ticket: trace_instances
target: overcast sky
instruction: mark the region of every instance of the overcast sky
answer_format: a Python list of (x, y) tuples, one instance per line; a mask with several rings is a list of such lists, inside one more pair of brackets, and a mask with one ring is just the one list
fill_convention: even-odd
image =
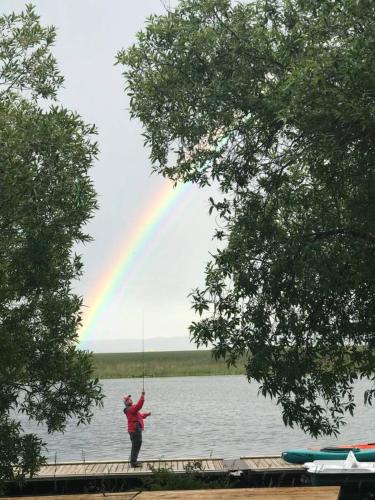
[[(58, 29), (54, 53), (66, 81), (58, 99), (63, 105), (78, 112), (86, 121), (97, 125), (100, 155), (91, 173), (97, 193), (100, 207), (87, 229), (95, 240), (80, 250), (85, 266), (84, 275), (76, 290), (84, 297), (85, 306), (90, 307), (90, 296), (102, 277), (112, 266), (119, 249), (130, 235), (152, 199), (166, 181), (151, 172), (148, 151), (144, 148), (140, 124), (129, 118), (127, 98), (124, 91), (125, 81), (121, 74), (122, 68), (114, 65), (117, 51), (134, 43), (136, 32), (143, 28), (146, 17), (153, 13), (162, 14), (165, 10), (161, 0), (140, 0), (133, 2), (122, 0), (37, 0), (33, 2), (43, 25), (53, 25)], [(150, 339), (156, 337), (171, 337), (170, 347), (182, 345), (175, 342), (174, 337), (188, 338), (188, 325), (194, 317), (188, 293), (194, 288), (204, 283), (204, 266), (215, 247), (212, 237), (215, 220), (207, 215), (209, 190), (202, 191), (194, 186), (163, 226), (157, 237), (138, 261), (131, 274), (96, 323), (89, 335), (89, 340), (83, 346), (95, 350), (113, 350), (113, 339), (118, 340), (118, 345), (127, 347), (126, 340), (135, 339), (130, 350), (137, 350), (137, 340), (140, 350), (143, 329), (146, 351), (148, 346), (155, 347)], [(23, 10), (25, 2), (16, 0), (1, 0), (2, 13)]]

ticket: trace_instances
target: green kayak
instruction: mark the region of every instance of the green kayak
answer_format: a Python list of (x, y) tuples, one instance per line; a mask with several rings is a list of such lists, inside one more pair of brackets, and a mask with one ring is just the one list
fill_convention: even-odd
[(375, 449), (344, 448), (334, 447), (331, 448), (323, 448), (319, 450), (309, 449), (295, 449), (284, 451), (281, 455), (284, 460), (290, 463), (302, 464), (308, 462), (312, 462), (316, 460), (345, 460), (350, 450), (353, 452), (357, 460), (363, 462), (375, 462)]

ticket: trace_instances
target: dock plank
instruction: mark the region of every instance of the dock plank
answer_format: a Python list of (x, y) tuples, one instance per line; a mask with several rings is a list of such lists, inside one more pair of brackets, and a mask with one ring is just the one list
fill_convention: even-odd
[(122, 471), (122, 468), (124, 464), (119, 462), (115, 464), (113, 464), (112, 473), (116, 474)]
[(195, 490), (175, 491), (143, 492), (136, 496), (137, 500), (338, 500), (339, 494), (339, 487), (297, 487), (295, 488), (253, 488), (235, 489)]
[(97, 464), (95, 471), (98, 474), (107, 474), (109, 473), (108, 469), (108, 465), (110, 464)]
[[(105, 498), (112, 500), (131, 500), (136, 497), (137, 500), (338, 500), (340, 488), (335, 486), (328, 487), (307, 487), (263, 488), (250, 488), (203, 490), (158, 491), (152, 492), (105, 493)], [(103, 500), (103, 494), (79, 494), (77, 495), (35, 496), (33, 496), (33, 500)], [(17, 497), (17, 500), (29, 500), (31, 497)], [(14, 498), (8, 497), (2, 497), (2, 500), (14, 500)]]
[(174, 462), (174, 470), (176, 470), (178, 472), (184, 472), (184, 465), (183, 461), (179, 460), (176, 460), (176, 462)]
[(127, 471), (128, 467), (128, 463), (118, 463), (116, 467), (115, 473), (117, 474), (121, 474)]
[(208, 461), (207, 459), (205, 465), (204, 470), (212, 471), (216, 471), (213, 460), (209, 459)]
[(158, 492), (143, 492), (137, 496), (137, 500), (338, 500), (339, 494), (339, 487), (297, 487), (295, 488), (255, 488), (233, 489), (198, 490)]
[(94, 463), (89, 463), (87, 466), (87, 474), (91, 474), (93, 470), (94, 469), (96, 464)]
[(251, 458), (251, 457), (244, 461), (250, 466), (250, 468), (255, 470), (259, 468), (260, 460), (261, 459), (255, 458)]

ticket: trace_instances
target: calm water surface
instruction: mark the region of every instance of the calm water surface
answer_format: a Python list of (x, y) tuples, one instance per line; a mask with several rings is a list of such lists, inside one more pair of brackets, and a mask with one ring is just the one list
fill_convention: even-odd
[[(334, 437), (314, 441), (299, 430), (286, 428), (282, 422), (280, 409), (272, 402), (257, 395), (258, 386), (247, 382), (244, 376), (211, 376), (204, 377), (153, 378), (145, 380), (146, 400), (143, 410), (152, 412), (152, 416), (146, 419), (140, 458), (205, 457), (237, 458), (241, 456), (266, 453), (277, 454), (287, 448), (336, 443)], [(95, 460), (128, 459), (130, 451), (130, 441), (126, 429), (126, 418), (123, 413), (122, 394), (131, 393), (135, 401), (140, 394), (142, 383), (141, 379), (112, 379), (101, 381), (105, 395), (104, 408), (96, 409), (91, 425), (77, 427), (74, 422), (70, 422), (65, 433), (48, 435), (41, 426), (36, 431), (47, 444), (49, 461), (78, 460)], [(341, 443), (357, 441), (375, 441), (374, 422), (374, 408), (362, 406), (361, 386), (359, 384), (356, 417), (349, 420), (339, 439)], [(30, 423), (24, 426), (35, 430)]]

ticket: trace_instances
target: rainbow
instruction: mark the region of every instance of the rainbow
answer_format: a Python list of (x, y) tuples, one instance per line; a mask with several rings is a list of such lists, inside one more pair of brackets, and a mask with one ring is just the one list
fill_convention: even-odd
[(171, 182), (166, 182), (156, 194), (136, 223), (132, 234), (127, 235), (120, 246), (120, 250), (105, 274), (99, 280), (88, 301), (89, 305), (83, 310), (82, 326), (79, 332), (79, 342), (81, 346), (94, 332), (97, 322), (124, 283), (136, 263), (155, 239), (162, 226), (168, 223), (168, 219), (178, 204), (191, 189), (192, 184), (181, 184), (176, 187)]

